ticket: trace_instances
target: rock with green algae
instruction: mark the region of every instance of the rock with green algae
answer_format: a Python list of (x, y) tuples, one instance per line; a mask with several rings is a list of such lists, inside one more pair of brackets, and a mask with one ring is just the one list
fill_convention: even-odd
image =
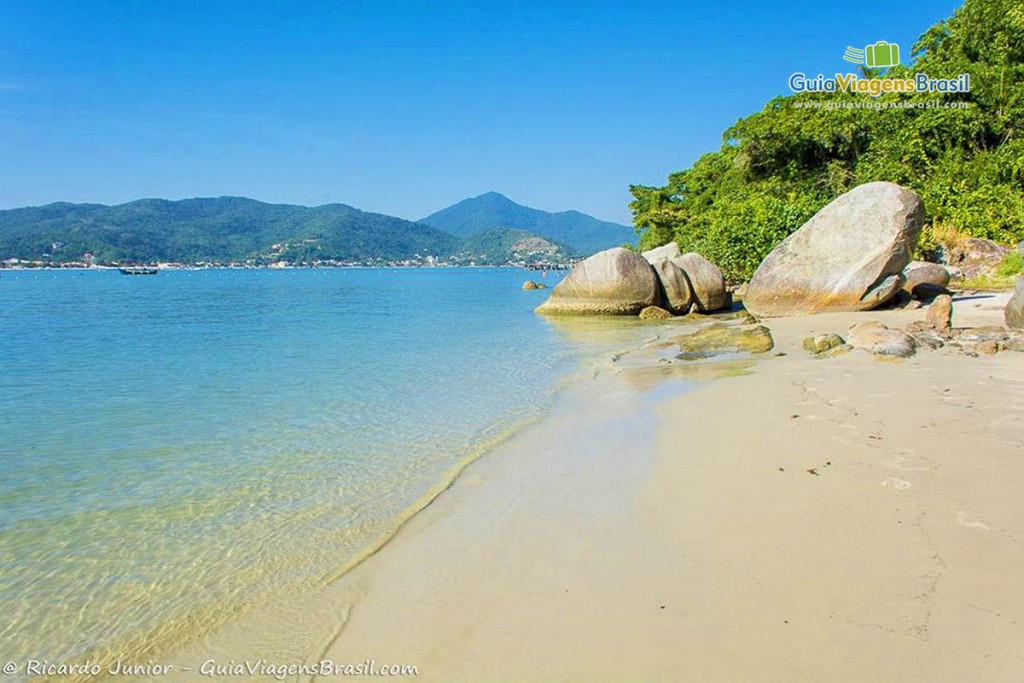
[(759, 354), (769, 352), (774, 346), (774, 341), (769, 329), (761, 325), (751, 326), (740, 326), (715, 323), (694, 333), (678, 337), (673, 340), (680, 352), (676, 357), (683, 360), (697, 360), (729, 353), (744, 353)]
[(803, 349), (812, 355), (828, 357), (846, 352), (851, 348), (839, 334), (829, 333), (810, 337), (803, 339)]
[(674, 317), (672, 313), (658, 306), (649, 306), (640, 311), (639, 318), (642, 320), (662, 320), (669, 319)]

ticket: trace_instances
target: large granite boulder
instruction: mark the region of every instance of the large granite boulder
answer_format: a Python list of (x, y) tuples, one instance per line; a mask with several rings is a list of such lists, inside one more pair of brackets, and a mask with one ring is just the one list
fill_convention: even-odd
[(1024, 276), (1017, 278), (1015, 290), (1005, 309), (1005, 319), (1007, 326), (1013, 328), (1024, 329)]
[(653, 264), (662, 259), (673, 259), (679, 257), (681, 252), (678, 246), (674, 241), (667, 244), (647, 251), (642, 252), (642, 256), (650, 263)]
[(825, 312), (870, 310), (889, 300), (903, 285), (902, 269), (909, 263), (923, 220), (923, 204), (916, 193), (893, 183), (873, 182), (857, 187), (831, 202), (774, 249), (759, 266), (748, 286), (744, 300), (747, 309), (760, 316), (782, 316)]
[(675, 263), (684, 270), (692, 287), (694, 303), (700, 312), (709, 312), (719, 310), (727, 307), (730, 300), (727, 294), (723, 273), (717, 266), (697, 253), (690, 252), (675, 259)]
[(650, 264), (639, 254), (620, 247), (600, 252), (573, 266), (571, 272), (553, 289), (549, 299), (536, 309), (536, 313), (560, 315), (637, 315), (644, 307), (660, 304), (660, 291), (657, 278)]
[(660, 283), (661, 291), (665, 308), (677, 315), (684, 315), (689, 312), (693, 303), (693, 293), (689, 277), (676, 261), (666, 258), (653, 262), (652, 266)]
[(949, 271), (944, 267), (938, 264), (920, 261), (913, 261), (903, 269), (904, 281), (903, 290), (919, 299), (930, 299), (942, 294), (947, 294), (951, 277)]

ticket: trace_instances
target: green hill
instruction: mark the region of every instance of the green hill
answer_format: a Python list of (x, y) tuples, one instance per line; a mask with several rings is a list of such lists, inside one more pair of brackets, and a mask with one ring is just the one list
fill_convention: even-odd
[(176, 201), (145, 199), (114, 206), (60, 203), (43, 206), (0, 211), (0, 258), (62, 262), (81, 260), (85, 253), (92, 253), (97, 262), (214, 261), (288, 261), (339, 260), (363, 261), (376, 258), (395, 260), (429, 255), (445, 257), (457, 252), (463, 241), (436, 228), (339, 204), (310, 207), (262, 203), (248, 198), (220, 197)]
[(467, 237), (482, 230), (501, 227), (523, 230), (567, 246), (571, 250), (582, 255), (586, 255), (634, 241), (635, 236), (628, 226), (602, 221), (577, 211), (552, 213), (520, 205), (497, 192), (489, 192), (479, 196), (464, 200), (421, 219), (420, 222), (446, 231), (461, 237)]
[(534, 263), (543, 261), (550, 262), (565, 262), (576, 254), (568, 247), (523, 230), (504, 228), (489, 228), (473, 234), (465, 239), (459, 251), (459, 258), (466, 260), (471, 260), (479, 264), (500, 264), (510, 262)]
[(911, 79), (926, 73), (931, 79), (970, 75), (969, 93), (892, 92), (873, 98), (866, 94), (842, 92), (803, 93), (775, 99), (725, 132), (721, 149), (702, 156), (691, 168), (671, 174), (663, 187), (632, 186), (634, 225), (644, 232), (640, 242), (644, 249), (675, 240), (684, 251), (698, 251), (722, 266), (732, 278), (748, 277), (771, 249), (832, 199), (860, 184), (883, 179), (917, 190), (925, 203), (926, 223), (919, 248), (928, 256), (938, 242), (972, 236), (1014, 244), (1024, 238), (1024, 5), (1018, 0), (969, 0), (950, 18), (927, 29), (910, 51), (913, 62), (883, 72), (865, 69), (857, 76)]

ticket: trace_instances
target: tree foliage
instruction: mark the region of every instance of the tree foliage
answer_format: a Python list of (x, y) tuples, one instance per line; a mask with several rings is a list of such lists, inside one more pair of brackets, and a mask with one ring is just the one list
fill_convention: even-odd
[[(772, 99), (761, 111), (741, 120), (725, 132), (721, 150), (704, 155), (687, 170), (671, 174), (664, 187), (632, 186), (634, 228), (641, 233), (641, 248), (650, 248), (674, 240), (685, 250), (699, 251), (720, 264), (732, 278), (747, 278), (772, 248), (828, 202), (857, 185), (881, 179), (915, 189), (924, 199), (927, 223), (921, 248), (934, 247), (931, 225), (951, 225), (969, 235), (1010, 243), (1024, 238), (1024, 6), (1017, 0), (969, 0), (950, 17), (927, 30), (913, 47), (913, 64), (889, 69), (885, 77), (907, 78), (922, 72), (933, 78), (951, 78), (970, 73), (970, 93), (891, 93), (873, 99), (866, 95), (839, 92), (807, 93)], [(965, 102), (965, 108), (937, 107), (939, 102)]]

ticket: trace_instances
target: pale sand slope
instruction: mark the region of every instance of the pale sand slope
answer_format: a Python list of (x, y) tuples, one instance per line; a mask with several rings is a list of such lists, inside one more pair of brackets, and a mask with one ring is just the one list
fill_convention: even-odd
[[(972, 359), (952, 352), (926, 352), (904, 363), (880, 362), (860, 352), (829, 360), (813, 360), (798, 348), (803, 335), (844, 330), (852, 321), (877, 319), (890, 324), (924, 317), (921, 311), (829, 315), (768, 321), (786, 357), (764, 359), (749, 375), (711, 382), (657, 407), (653, 457), (643, 412), (658, 401), (635, 402), (619, 380), (594, 379), (598, 407), (591, 416), (563, 415), (541, 444), (530, 434), (529, 451), (516, 442), (480, 462), (383, 551), (344, 579), (362, 592), (345, 628), (326, 654), (336, 660), (414, 663), (424, 681), (1024, 681), (1024, 366), (1024, 353)], [(999, 299), (958, 301), (955, 324), (999, 324)]]
[[(381, 552), (300, 605), (256, 611), (180, 653), (179, 661), (195, 665), (206, 658), (360, 662), (418, 665), (423, 681), (488, 683), (503, 681), (1024, 681), (1024, 375), (1024, 353), (970, 359), (953, 351), (924, 352), (905, 362), (879, 362), (859, 351), (836, 359), (814, 360), (799, 348), (804, 335), (844, 330), (854, 321), (877, 320), (892, 324), (923, 318), (924, 311), (827, 315), (768, 321), (785, 356), (760, 359), (749, 374), (707, 382), (682, 395), (672, 381), (645, 392), (655, 374), (634, 370), (598, 374), (561, 398), (550, 420), (527, 430), (467, 469), (455, 485), (412, 521)], [(955, 325), (1000, 323), (1003, 297), (958, 301)]]

